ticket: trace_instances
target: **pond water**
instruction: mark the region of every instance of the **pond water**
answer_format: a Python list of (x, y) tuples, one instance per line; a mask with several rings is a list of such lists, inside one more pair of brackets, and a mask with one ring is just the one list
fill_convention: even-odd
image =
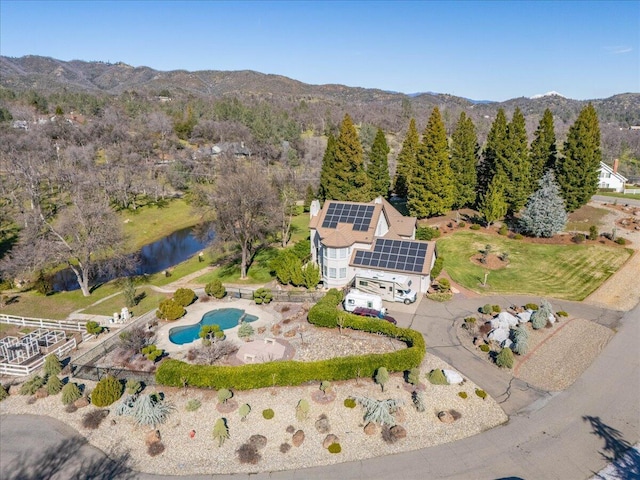
[(222, 330), (224, 330), (236, 327), (241, 322), (253, 322), (257, 320), (257, 316), (246, 314), (244, 310), (235, 308), (224, 308), (210, 311), (203, 315), (201, 321), (193, 325), (182, 326), (172, 328), (169, 332), (169, 339), (173, 344), (182, 345), (197, 340), (202, 326), (215, 324), (219, 325)]
[[(142, 247), (137, 256), (137, 267), (128, 275), (138, 275), (158, 273), (186, 260), (207, 246), (213, 238), (213, 232), (209, 231), (204, 239), (196, 236), (194, 228), (186, 228), (175, 232), (162, 239)], [(56, 273), (52, 278), (54, 291), (67, 291), (79, 289), (79, 285), (73, 272), (69, 269), (65, 269)], [(114, 278), (104, 278), (99, 281), (108, 281)]]

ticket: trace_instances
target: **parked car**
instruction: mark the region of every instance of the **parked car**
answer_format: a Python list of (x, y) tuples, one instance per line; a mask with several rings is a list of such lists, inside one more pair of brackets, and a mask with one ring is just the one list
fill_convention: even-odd
[(389, 315), (387, 315), (380, 311), (374, 309), (363, 307), (356, 307), (351, 313), (361, 316), (382, 319), (387, 321), (395, 325), (398, 322), (394, 318)]

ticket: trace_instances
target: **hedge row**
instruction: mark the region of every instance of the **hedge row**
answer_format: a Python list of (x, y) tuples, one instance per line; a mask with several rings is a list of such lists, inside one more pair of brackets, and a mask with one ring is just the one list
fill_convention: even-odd
[(337, 328), (339, 316), (343, 327), (390, 336), (406, 343), (408, 348), (391, 353), (332, 358), (328, 360), (312, 362), (282, 361), (238, 366), (208, 366), (188, 364), (177, 360), (166, 360), (159, 367), (156, 374), (157, 383), (166, 385), (180, 387), (186, 382), (189, 386), (204, 388), (245, 390), (275, 386), (293, 386), (312, 381), (330, 381), (345, 380), (360, 377), (372, 377), (377, 369), (384, 366), (390, 371), (404, 371), (419, 366), (424, 356), (426, 348), (423, 336), (414, 330), (399, 328), (388, 322), (376, 319), (371, 319), (341, 312), (336, 309), (341, 300), (341, 294), (333, 289), (309, 311), (309, 322), (321, 326)]

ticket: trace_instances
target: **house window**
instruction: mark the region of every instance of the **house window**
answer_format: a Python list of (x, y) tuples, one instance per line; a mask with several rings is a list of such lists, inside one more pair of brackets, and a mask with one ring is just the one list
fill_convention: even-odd
[(336, 278), (336, 269), (334, 268), (329, 268), (329, 278), (334, 279)]
[(323, 267), (323, 276), (326, 277), (327, 277), (327, 267), (325, 264)]
[(342, 278), (346, 278), (347, 274), (347, 269), (345, 268), (340, 268), (339, 271), (339, 278), (344, 279)]
[(347, 253), (348, 249), (346, 248), (342, 248), (340, 249), (339, 250), (339, 257), (340, 259), (344, 259), (347, 258)]
[(373, 308), (373, 302), (371, 301), (367, 301), (367, 308)]
[(328, 257), (331, 259), (335, 259), (336, 257), (336, 249), (330, 248), (328, 250)]

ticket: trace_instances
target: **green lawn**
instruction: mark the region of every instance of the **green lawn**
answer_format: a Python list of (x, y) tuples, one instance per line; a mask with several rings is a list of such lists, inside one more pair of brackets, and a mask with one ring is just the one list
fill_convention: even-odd
[[(537, 244), (479, 233), (461, 232), (437, 240), (438, 254), (445, 257), (444, 267), (453, 280), (463, 286), (477, 292), (486, 293), (512, 293), (548, 296), (571, 300), (581, 300), (591, 293), (624, 264), (630, 255), (630, 251), (623, 248), (598, 245), (559, 245)], [(502, 269), (490, 271), (472, 262), (470, 259), (488, 244), (492, 245), (494, 253), (509, 252), (509, 264)], [(481, 286), (485, 271), (489, 272), (486, 288)]]
[[(169, 295), (155, 291), (148, 287), (136, 288), (136, 294), (139, 299), (139, 303), (129, 310), (134, 314), (139, 315), (157, 308), (160, 301), (168, 297)], [(111, 316), (115, 312), (120, 312), (125, 305), (123, 295), (121, 293), (98, 304), (85, 309), (82, 313)]]
[[(640, 194), (626, 194), (614, 192), (598, 192), (597, 195), (605, 196), (623, 199), (629, 199), (640, 200)], [(633, 188), (635, 187), (630, 187)], [(619, 202), (622, 203), (624, 202)]]
[(290, 244), (296, 243), (299, 241), (304, 240), (308, 238), (310, 233), (309, 230), (309, 224), (310, 218), (308, 212), (293, 217), (291, 227), (291, 235)]
[(273, 247), (269, 247), (259, 251), (256, 255), (248, 271), (248, 278), (244, 280), (240, 279), (240, 259), (230, 260), (213, 271), (196, 278), (195, 282), (205, 284), (215, 279), (220, 279), (223, 283), (246, 284), (261, 284), (270, 282), (274, 278), (271, 274), (269, 264), (279, 250)]

